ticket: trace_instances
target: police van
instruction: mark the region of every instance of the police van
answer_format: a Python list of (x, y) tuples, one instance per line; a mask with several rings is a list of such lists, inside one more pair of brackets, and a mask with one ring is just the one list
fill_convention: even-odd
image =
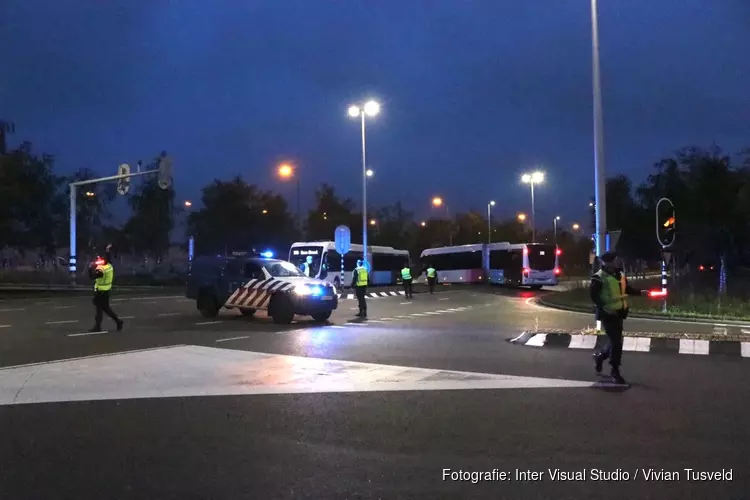
[(198, 257), (191, 263), (186, 290), (186, 298), (196, 300), (197, 308), (204, 317), (215, 318), (222, 307), (229, 309), (238, 309), (244, 316), (253, 316), (257, 310), (265, 311), (277, 324), (290, 324), (296, 315), (307, 315), (320, 322), (327, 321), (338, 306), (337, 291), (333, 285), (322, 280), (307, 277), (291, 263), (273, 258), (271, 253), (255, 255), (236, 251), (232, 256)]

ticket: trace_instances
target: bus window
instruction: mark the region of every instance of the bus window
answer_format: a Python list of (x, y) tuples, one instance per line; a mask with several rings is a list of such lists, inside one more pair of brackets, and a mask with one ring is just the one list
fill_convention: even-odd
[(320, 270), (321, 261), (323, 250), (323, 248), (318, 246), (309, 246), (307, 247), (295, 247), (291, 249), (289, 261), (299, 269), (302, 270), (308, 256), (312, 257), (311, 271), (310, 276), (313, 277), (317, 276)]
[(556, 255), (556, 247), (552, 245), (528, 245), (528, 257), (529, 267), (534, 270), (546, 271), (555, 269)]

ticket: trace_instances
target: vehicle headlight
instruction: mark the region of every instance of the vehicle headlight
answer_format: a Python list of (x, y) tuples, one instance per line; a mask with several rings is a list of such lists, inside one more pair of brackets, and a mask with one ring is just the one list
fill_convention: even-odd
[(310, 287), (306, 285), (299, 285), (294, 288), (294, 293), (298, 295), (309, 295), (313, 292), (312, 291)]

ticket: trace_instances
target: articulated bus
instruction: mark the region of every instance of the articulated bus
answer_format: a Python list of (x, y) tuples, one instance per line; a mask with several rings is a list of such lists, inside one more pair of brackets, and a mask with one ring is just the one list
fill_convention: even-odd
[(488, 282), (513, 286), (528, 286), (535, 290), (545, 286), (554, 286), (558, 284), (558, 279), (560, 274), (559, 259), (561, 252), (555, 245), (529, 243), (513, 244), (505, 242), (486, 244)]
[(561, 252), (555, 245), (538, 244), (530, 243), (512, 244), (508, 242), (468, 245), (427, 249), (422, 252), (421, 257), (423, 269), (431, 265), (437, 270), (439, 283), (487, 283), (514, 286), (526, 286), (536, 289), (546, 286), (557, 286), (560, 271), (558, 258)]
[(485, 282), (484, 264), (485, 260), (485, 249), (483, 244), (433, 248), (424, 250), (421, 255), (421, 261), (422, 269), (432, 266), (437, 270), (439, 283), (481, 283)]
[[(293, 244), (290, 249), (289, 261), (301, 269), (308, 256), (312, 257), (310, 277), (326, 280), (338, 288), (341, 286), (340, 278), (341, 274), (342, 256), (337, 252), (333, 241), (315, 241), (313, 242), (298, 242)], [(367, 246), (371, 262), (369, 277), (369, 285), (395, 285), (400, 275), (400, 271), (409, 260), (409, 251), (382, 246)], [(357, 260), (363, 258), (363, 246), (358, 244), (351, 244), (350, 251), (343, 256), (344, 274), (344, 285), (349, 286), (353, 270), (355, 269)]]

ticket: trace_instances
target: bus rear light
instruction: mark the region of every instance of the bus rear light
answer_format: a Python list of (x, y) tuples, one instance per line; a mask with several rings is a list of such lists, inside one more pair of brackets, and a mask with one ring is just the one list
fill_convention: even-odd
[(523, 274), (524, 276), (528, 276), (530, 272), (530, 269), (528, 268), (523, 268)]
[(561, 269), (559, 268), (555, 268), (554, 270), (554, 274), (556, 275), (560, 275), (561, 273)]

